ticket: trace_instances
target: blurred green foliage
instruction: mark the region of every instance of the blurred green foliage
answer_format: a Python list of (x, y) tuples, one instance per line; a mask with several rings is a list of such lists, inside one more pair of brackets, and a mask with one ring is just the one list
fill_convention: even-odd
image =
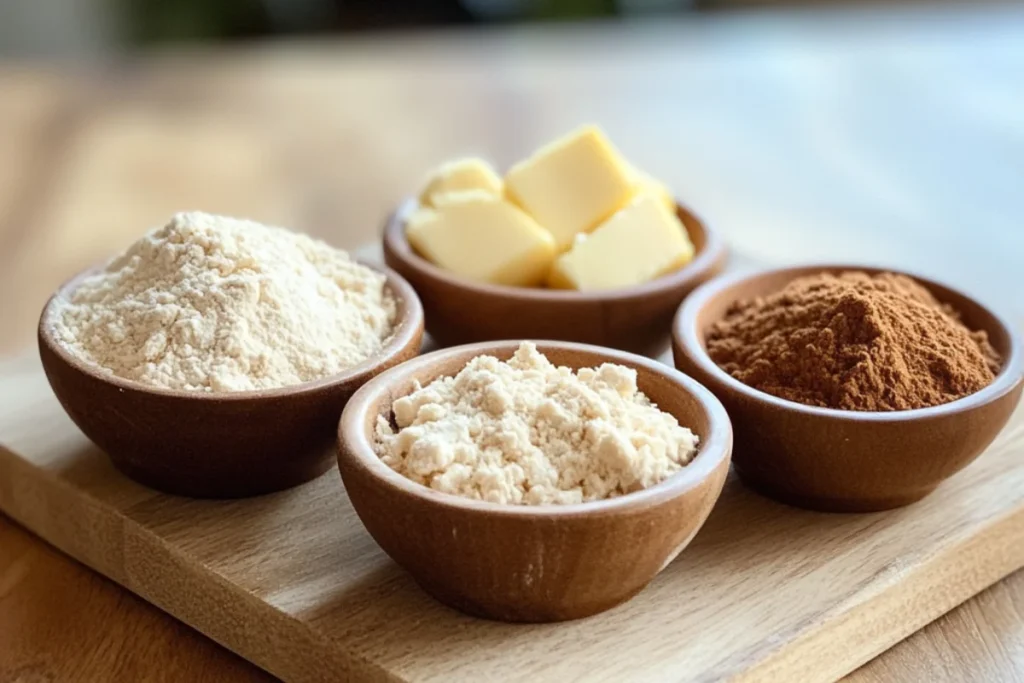
[(273, 31), (273, 27), (262, 0), (113, 0), (124, 19), (129, 38), (139, 42), (215, 39), (265, 34)]
[[(270, 9), (276, 5), (279, 11), (287, 0), (109, 0), (122, 18), (130, 40), (139, 43), (230, 39), (298, 31), (322, 32), (450, 23), (456, 17), (471, 23), (482, 20), (472, 15), (458, 0), (300, 0), (306, 15), (320, 18), (305, 25), (278, 25)], [(507, 20), (518, 21), (575, 19), (616, 14), (616, 0), (525, 0), (510, 14), (502, 15)]]
[(614, 14), (616, 10), (616, 3), (612, 0), (534, 0), (523, 16), (524, 19), (571, 19), (610, 15)]

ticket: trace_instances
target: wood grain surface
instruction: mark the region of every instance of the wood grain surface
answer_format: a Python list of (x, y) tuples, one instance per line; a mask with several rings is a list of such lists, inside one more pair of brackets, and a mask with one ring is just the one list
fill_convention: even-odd
[[(350, 248), (374, 236), (384, 215), (430, 165), (455, 154), (479, 151), (506, 165), (535, 145), (586, 119), (602, 123), (627, 155), (659, 177), (724, 231), (740, 261), (770, 264), (838, 258), (910, 267), (962, 287), (1024, 320), (1019, 274), (1024, 206), (1024, 89), (1024, 14), (1020, 7), (741, 15), (694, 22), (497, 31), (474, 36), (451, 33), (245, 48), (232, 51), (177, 51), (101, 66), (0, 65), (0, 349), (12, 353), (31, 343), (35, 318), (49, 292), (72, 273), (105, 257), (178, 209), (201, 208), (295, 226)], [(253, 669), (0, 518), (0, 643), (0, 680), (114, 679), (124, 665), (139, 680), (191, 679), (189, 672), (209, 670), (211, 680), (250, 680)], [(855, 672), (855, 681), (1024, 681), (1024, 574), (1018, 572)]]
[(286, 492), (238, 501), (191, 500), (160, 494), (128, 480), (74, 427), (51, 392), (37, 359), (28, 355), (0, 366), (0, 399), (13, 406), (0, 419), (0, 508), (59, 548), (286, 681), (297, 683), (343, 679), (416, 681), (549, 680), (736, 681), (833, 681), (1024, 564), (1024, 471), (1018, 459), (1024, 444), (1024, 407), (984, 455), (921, 502), (889, 513), (839, 515), (808, 512), (774, 503), (730, 479), (708, 521), (687, 549), (633, 599), (600, 615), (561, 624), (506, 624), (464, 616), (431, 599), (379, 549), (360, 523), (335, 471)]

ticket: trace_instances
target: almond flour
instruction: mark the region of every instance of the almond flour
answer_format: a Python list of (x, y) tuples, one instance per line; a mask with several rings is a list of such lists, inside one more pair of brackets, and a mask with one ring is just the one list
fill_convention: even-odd
[(454, 377), (440, 378), (393, 402), (394, 426), (381, 416), (377, 426), (377, 450), (384, 463), (408, 478), (438, 491), (496, 503), (535, 505), (580, 503), (623, 495), (657, 484), (689, 463), (696, 453), (698, 437), (652, 403), (637, 387), (636, 370), (612, 363), (578, 370), (554, 366), (532, 343), (524, 342), (507, 363), (490, 356), (475, 357)]
[(342, 371), (379, 352), (395, 326), (396, 306), (382, 274), (352, 261), (348, 254), (301, 234), (248, 221), (195, 212), (178, 214), (165, 226), (149, 232), (98, 273), (86, 278), (68, 297), (55, 301), (50, 320), (55, 337), (71, 354), (113, 375), (157, 387), (202, 392), (228, 392), (276, 388), (322, 378)]

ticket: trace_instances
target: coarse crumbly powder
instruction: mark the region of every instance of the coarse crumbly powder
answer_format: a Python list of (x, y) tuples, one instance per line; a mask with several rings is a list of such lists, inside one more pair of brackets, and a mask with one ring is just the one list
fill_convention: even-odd
[(410, 479), (438, 491), (496, 503), (534, 505), (579, 503), (618, 496), (657, 484), (689, 463), (696, 453), (698, 437), (652, 403), (637, 389), (635, 369), (607, 363), (595, 368), (572, 369), (554, 366), (532, 343), (524, 342), (507, 363), (490, 356), (475, 357), (454, 377), (440, 378), (393, 402), (394, 425), (380, 416), (377, 427), (377, 452), (388, 466)]
[(176, 214), (166, 226), (152, 230), (96, 274), (86, 278), (67, 298), (57, 301), (51, 319), (55, 336), (73, 355), (119, 377), (163, 388), (209, 392), (228, 392), (275, 388), (323, 378), (357, 364), (380, 351), (395, 324), (396, 306), (381, 274), (351, 260), (348, 254), (304, 235), (250, 221), (193, 212)]

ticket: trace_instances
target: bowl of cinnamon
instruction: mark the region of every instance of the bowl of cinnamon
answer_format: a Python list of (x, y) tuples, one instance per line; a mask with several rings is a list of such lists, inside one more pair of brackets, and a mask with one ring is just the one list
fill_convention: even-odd
[(697, 289), (680, 307), (673, 326), (673, 353), (676, 366), (712, 390), (725, 405), (735, 428), (734, 466), (742, 481), (755, 490), (786, 503), (823, 511), (874, 511), (903, 506), (921, 499), (984, 452), (1008, 421), (1024, 389), (1024, 353), (1019, 335), (991, 309), (951, 287), (909, 274), (859, 266), (817, 265), (779, 269), (715, 280)]

